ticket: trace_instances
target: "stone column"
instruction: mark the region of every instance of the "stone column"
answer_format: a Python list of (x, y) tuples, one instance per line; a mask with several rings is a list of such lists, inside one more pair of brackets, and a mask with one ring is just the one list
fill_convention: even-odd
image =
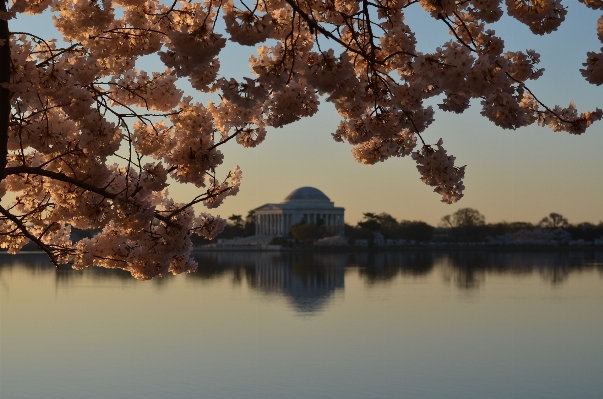
[(280, 235), (283, 236), (284, 234), (285, 226), (284, 228), (285, 222), (284, 213), (281, 213), (279, 217), (280, 217)]
[(286, 236), (288, 232), (288, 215), (287, 213), (283, 213), (283, 221), (284, 219), (283, 226), (283, 236)]

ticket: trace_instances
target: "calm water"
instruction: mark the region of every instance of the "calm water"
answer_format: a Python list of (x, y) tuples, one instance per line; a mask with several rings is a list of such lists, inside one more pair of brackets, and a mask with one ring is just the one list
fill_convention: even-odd
[(81, 272), (53, 269), (41, 254), (26, 254), (16, 257), (0, 254), (0, 398), (24, 398), (364, 398), (603, 398), (603, 251), (552, 251), (546, 252), (446, 252), (284, 254), (251, 252), (198, 254), (199, 273), (138, 283), (126, 274), (96, 268)]

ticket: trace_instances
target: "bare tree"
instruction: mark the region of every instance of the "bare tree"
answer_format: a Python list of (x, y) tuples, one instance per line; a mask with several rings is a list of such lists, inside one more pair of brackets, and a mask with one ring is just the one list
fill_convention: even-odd
[(461, 208), (455, 212), (451, 215), (444, 216), (441, 220), (441, 224), (443, 227), (456, 228), (463, 228), (481, 226), (485, 225), (485, 216), (481, 214), (478, 210), (471, 208)]
[(560, 228), (567, 227), (569, 224), (567, 219), (560, 214), (553, 212), (541, 219), (539, 223), (538, 222), (539, 227), (550, 228)]

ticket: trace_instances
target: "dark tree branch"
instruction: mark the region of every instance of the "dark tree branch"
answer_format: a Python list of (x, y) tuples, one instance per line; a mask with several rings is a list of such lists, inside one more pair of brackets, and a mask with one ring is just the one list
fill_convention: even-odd
[(229, 136), (225, 139), (213, 145), (206, 150), (206, 152), (208, 152), (224, 144), (229, 141), (240, 133), (241, 133), (241, 129), (236, 129), (236, 130), (233, 134)]
[(285, 0), (292, 8), (295, 12), (299, 14), (302, 19), (306, 22), (309, 28), (321, 33), (327, 38), (331, 39), (335, 41), (341, 45), (347, 50), (351, 52), (355, 53), (361, 56), (368, 61), (377, 64), (383, 64), (383, 62), (376, 60), (362, 49), (355, 49), (348, 43), (343, 42), (342, 40), (326, 29), (322, 26), (310, 15), (304, 12), (295, 0)]
[[(79, 179), (74, 178), (61, 173), (49, 171), (39, 167), (19, 166), (6, 168), (7, 175), (12, 175), (24, 173), (48, 177), (53, 179), (71, 184), (83, 189), (103, 196), (105, 198), (114, 199), (121, 193), (113, 193), (106, 191), (106, 190), (87, 183)], [(169, 219), (173, 216), (196, 203), (218, 195), (227, 190), (232, 189), (230, 187), (217, 193), (212, 194), (192, 202), (172, 212), (167, 216), (161, 215), (160, 211), (155, 211), (154, 216), (157, 219), (162, 221), (168, 225), (172, 225), (174, 223)], [(23, 229), (27, 230), (24, 226)], [(31, 239), (27, 234), (26, 236)]]
[(6, 168), (6, 175), (24, 174), (29, 174), (43, 176), (74, 185), (88, 191), (93, 192), (107, 198), (113, 199), (117, 197), (119, 193), (113, 193), (106, 191), (106, 190), (87, 183), (80, 179), (74, 178), (61, 173), (51, 171), (38, 167), (18, 166), (16, 167), (10, 167)]
[(13, 222), (25, 237), (26, 237), (35, 243), (39, 248), (45, 252), (55, 266), (59, 269), (59, 264), (56, 258), (52, 249), (44, 243), (37, 237), (28, 231), (26, 226), (19, 220), (19, 218), (12, 214), (10, 212), (0, 205), (0, 214), (4, 215), (7, 219)]
[(61, 55), (67, 52), (69, 52), (73, 50), (77, 47), (82, 45), (80, 43), (76, 43), (65, 49), (58, 50), (57, 53), (50, 55), (52, 56), (43, 61), (37, 64), (36, 67), (44, 67), (48, 65)]

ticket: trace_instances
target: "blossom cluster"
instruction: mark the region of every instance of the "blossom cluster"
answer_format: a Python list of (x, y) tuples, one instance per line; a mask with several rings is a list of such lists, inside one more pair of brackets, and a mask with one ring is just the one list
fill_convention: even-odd
[[(586, 62), (582, 64), (585, 68), (580, 70), (582, 74), (588, 82), (592, 84), (599, 85), (603, 84), (603, 46), (601, 52), (597, 53), (593, 51), (587, 53), (587, 58)], [(597, 31), (599, 40), (603, 43), (603, 15), (598, 20)], [(603, 9), (603, 5), (600, 5), (599, 8)]]
[(428, 145), (423, 146), (420, 150), (412, 153), (412, 157), (417, 163), (417, 168), (421, 176), (421, 180), (426, 184), (430, 186), (435, 187), (434, 191), (442, 196), (442, 202), (450, 204), (456, 202), (463, 197), (464, 186), (462, 181), (465, 173), (465, 166), (460, 167), (456, 167), (454, 163), (456, 157), (448, 155), (446, 150), (442, 147), (443, 141), (441, 138), (436, 144), (437, 150)]
[[(21, 14), (51, 13), (62, 41), (24, 33), (0, 37), (0, 46), (10, 46), (9, 75), (1, 85), (10, 91), (11, 109), (7, 139), (6, 169), (0, 172), (0, 197), (14, 193), (14, 204), (0, 208), (0, 246), (16, 252), (31, 239), (58, 263), (73, 262), (76, 269), (94, 265), (127, 270), (140, 279), (195, 270), (196, 264), (190, 257), (192, 233), (212, 239), (224, 228), (225, 220), (203, 212), (195, 217), (194, 206), (214, 208), (239, 191), (243, 172), (236, 166), (223, 179), (218, 171), (224, 162), (224, 144), (230, 141), (252, 148), (264, 141), (268, 128), (280, 128), (316, 113), (321, 101), (332, 103), (342, 119), (333, 135), (335, 140), (350, 143), (355, 160), (368, 165), (394, 157), (410, 156), (416, 162), (421, 180), (442, 197), (442, 202), (453, 203), (462, 198), (464, 170), (444, 148), (441, 138), (435, 146), (424, 144), (436, 111), (427, 102), (438, 97), (442, 111), (462, 113), (476, 100), (481, 100), (481, 114), (502, 128), (514, 129), (534, 123), (578, 135), (603, 117), (602, 109), (579, 112), (573, 102), (567, 107), (545, 105), (527, 85), (543, 76), (539, 55), (535, 50), (506, 51), (503, 39), (488, 27), (507, 13), (539, 36), (556, 30), (568, 13), (561, 0), (520, 1), (508, 0), (440, 0), (310, 1), (291, 0), (223, 1), (201, 0), (11, 0), (0, 15), (9, 24)], [(419, 7), (449, 30), (450, 37), (432, 52), (418, 52), (416, 35), (405, 21), (407, 7)], [(220, 54), (229, 42), (258, 48), (249, 61), (251, 75), (238, 80), (220, 74)], [(581, 73), (589, 83), (603, 85), (603, 52), (589, 51)], [(193, 185), (195, 193), (189, 202), (175, 203), (166, 191), (170, 182)], [(183, 95), (181, 79), (200, 92), (220, 94), (220, 101), (203, 104)], [(163, 65), (159, 70), (144, 71), (140, 59), (156, 53)], [(98, 230), (93, 237), (71, 243), (69, 228)], [(594, 10), (603, 9), (602, 0), (579, 0)], [(595, 29), (603, 43), (603, 16)]]

